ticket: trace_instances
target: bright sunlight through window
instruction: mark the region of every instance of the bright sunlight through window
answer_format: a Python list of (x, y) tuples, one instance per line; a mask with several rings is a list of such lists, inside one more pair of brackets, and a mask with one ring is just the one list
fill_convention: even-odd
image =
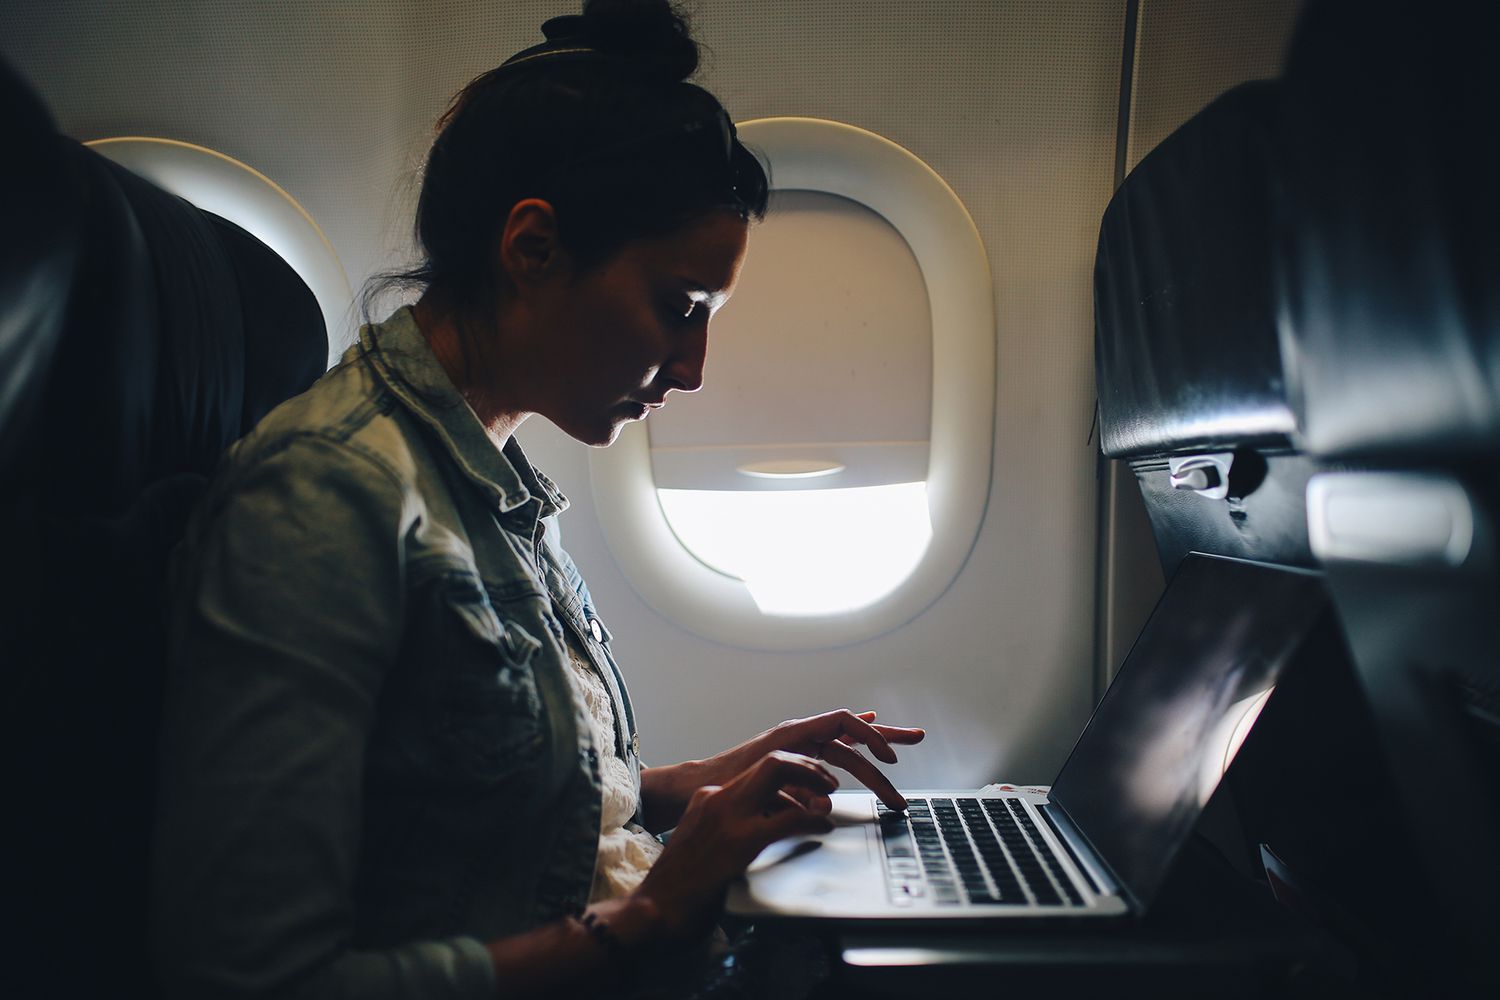
[(684, 546), (706, 565), (743, 581), (763, 614), (824, 615), (852, 610), (875, 602), (898, 587), (915, 569), (933, 536), (925, 482), (870, 487), (805, 491), (747, 491), (657, 490), (666, 519)]

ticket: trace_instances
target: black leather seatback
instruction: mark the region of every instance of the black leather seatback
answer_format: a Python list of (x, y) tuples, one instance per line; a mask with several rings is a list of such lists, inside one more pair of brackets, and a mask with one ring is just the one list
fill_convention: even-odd
[(200, 210), (56, 132), (45, 109), (8, 67), (0, 67), (0, 129), (19, 142), (7, 148), (7, 177), (0, 189), (0, 416), (0, 519), (7, 547), (0, 589), (0, 653), (6, 694), (0, 726), (8, 818), (0, 875), (8, 910), (21, 918), (10, 942), (23, 965), (43, 975), (44, 996), (126, 996), (147, 995), (146, 888), (157, 726), (165, 647), (163, 584), (169, 554), (222, 451), (275, 405), (309, 386), (325, 369), (328, 341), (320, 307), (298, 275), (270, 249), (229, 222)]
[[(1102, 223), (1095, 269), (1096, 361), (1101, 446), (1106, 457), (1128, 460), (1140, 485), (1167, 575), (1189, 550), (1304, 566), (1313, 564), (1307, 542), (1302, 491), (1314, 467), (1291, 449), (1294, 418), (1286, 397), (1272, 295), (1269, 223), (1282, 92), (1275, 81), (1258, 81), (1236, 87), (1208, 105), (1145, 157), (1112, 198)], [(1206, 454), (1228, 455), (1227, 496), (1215, 497), (1173, 485), (1169, 461)]]
[(1289, 50), (1283, 170), (1276, 227), (1278, 310), (1289, 365), (1290, 395), (1305, 450), (1313, 454), (1416, 465), (1469, 458), (1493, 461), (1500, 436), (1500, 237), (1500, 131), (1496, 127), (1500, 64), (1493, 53), (1500, 21), (1492, 4), (1434, 3), (1415, 16), (1407, 4), (1369, 2), (1311, 4)]
[(1423, 958), (1408, 974), (1424, 995), (1497, 995), (1500, 977), (1494, 950), (1500, 931), (1500, 676), (1500, 285), (1500, 63), (1493, 54), (1497, 23), (1493, 5), (1452, 2), (1413, 6), (1377, 0), (1365, 3), (1310, 3), (1288, 52), (1284, 157), (1274, 239), (1280, 329), (1301, 444), (1324, 465), (1358, 461), (1363, 471), (1315, 479), (1309, 494), (1310, 529), (1395, 778), (1389, 793), (1390, 815), (1418, 832), (1402, 878), (1420, 889), (1418, 905), (1384, 914), (1405, 953)]
[[(1153, 150), (1125, 180), (1104, 215), (1095, 272), (1096, 356), (1101, 446), (1106, 457), (1128, 461), (1140, 485), (1164, 570), (1169, 575), (1187, 552), (1196, 551), (1292, 566), (1316, 567), (1308, 535), (1305, 494), (1308, 480), (1339, 465), (1301, 453), (1285, 378), (1273, 280), (1273, 228), (1279, 196), (1285, 92), (1280, 80), (1241, 85), (1211, 103)], [(1312, 896), (1329, 896), (1338, 910), (1375, 914), (1410, 901), (1409, 886), (1373, 886), (1367, 874), (1407, 836), (1399, 824), (1381, 820), (1386, 773), (1338, 624), (1329, 613), (1296, 655), (1221, 787), (1215, 805), (1238, 839), (1218, 830), (1222, 848), (1246, 873), (1260, 873), (1259, 843), (1268, 843)], [(1391, 944), (1377, 929), (1356, 944), (1361, 956), (1380, 955)], [(1217, 491), (1191, 481), (1193, 463), (1218, 475)], [(1383, 829), (1379, 846), (1360, 836), (1375, 823)], [(1376, 976), (1362, 968), (1364, 983)]]
[(1103, 219), (1095, 268), (1096, 358), (1103, 452), (1113, 459), (1259, 445), (1284, 449), (1294, 423), (1286, 400), (1270, 289), (1270, 182), (1280, 91), (1275, 81), (1259, 81), (1238, 86), (1216, 99), (1162, 142), (1132, 172), (1111, 201)]

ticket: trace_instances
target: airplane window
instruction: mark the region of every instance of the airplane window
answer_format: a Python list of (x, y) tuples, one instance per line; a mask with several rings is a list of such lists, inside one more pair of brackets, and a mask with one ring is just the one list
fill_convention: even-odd
[(869, 605), (898, 587), (916, 567), (932, 536), (925, 482), (815, 491), (758, 492), (660, 490), (665, 516), (685, 546), (710, 567), (744, 582), (759, 609), (768, 614), (795, 615), (833, 614)]
[(734, 299), (713, 322), (705, 392), (678, 397), (648, 421), (652, 466), (665, 516), (681, 543), (708, 566), (744, 581), (757, 606), (766, 614), (831, 614), (871, 604), (900, 585), (917, 565), (932, 534), (925, 495), (932, 391), (931, 313), (921, 269), (899, 232), (875, 212), (846, 198), (813, 190), (776, 192), (766, 221), (756, 229)]
[(657, 610), (695, 633), (751, 649), (813, 649), (859, 641), (904, 624), (935, 600), (960, 571), (979, 527), (989, 486), (994, 412), (994, 317), (990, 268), (972, 219), (947, 184), (914, 154), (884, 138), (843, 123), (778, 117), (743, 123), (739, 135), (771, 162), (772, 212), (751, 234), (751, 251), (734, 298), (714, 321), (703, 393), (680, 395), (642, 424), (628, 425), (614, 446), (588, 454), (597, 508), (607, 542), (632, 584)]
[(238, 160), (208, 148), (176, 140), (141, 137), (97, 139), (86, 144), (95, 151), (200, 208), (236, 224), (276, 252), (299, 274), (320, 304), (329, 338), (331, 366), (346, 343), (353, 296), (347, 276), (330, 242), (308, 212), (291, 195), (265, 175)]

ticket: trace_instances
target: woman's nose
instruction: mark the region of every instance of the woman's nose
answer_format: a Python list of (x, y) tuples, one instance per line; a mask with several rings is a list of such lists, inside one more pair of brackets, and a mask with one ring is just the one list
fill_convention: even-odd
[(707, 322), (698, 325), (679, 344), (678, 349), (662, 369), (662, 377), (668, 391), (696, 392), (702, 387), (707, 345)]

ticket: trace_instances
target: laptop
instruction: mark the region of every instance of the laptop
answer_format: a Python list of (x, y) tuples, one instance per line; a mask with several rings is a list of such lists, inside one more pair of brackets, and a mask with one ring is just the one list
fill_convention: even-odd
[(730, 891), (728, 909), (740, 915), (914, 921), (1118, 917), (1145, 912), (1281, 674), (1327, 603), (1320, 573), (1195, 553), (1185, 557), (1051, 787), (986, 786), (982, 791), (912, 790), (905, 813), (892, 812), (868, 792), (835, 793), (832, 832), (783, 840), (767, 847)]

